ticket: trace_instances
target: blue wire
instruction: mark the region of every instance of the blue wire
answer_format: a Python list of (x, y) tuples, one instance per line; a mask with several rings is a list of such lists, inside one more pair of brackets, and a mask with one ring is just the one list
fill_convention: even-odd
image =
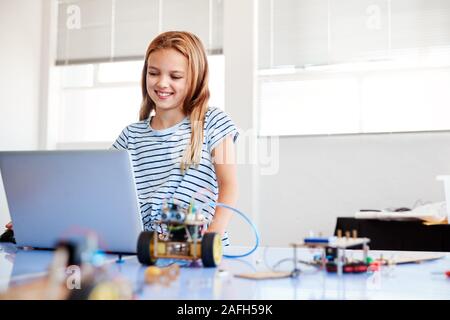
[(217, 203), (211, 202), (210, 205), (214, 207), (217, 206), (226, 208), (231, 210), (240, 215), (252, 228), (254, 232), (256, 240), (254, 247), (248, 252), (243, 254), (237, 255), (222, 255), (226, 258), (240, 258), (245, 257), (251, 254), (258, 248), (260, 239), (258, 232), (255, 226), (251, 220), (243, 213), (237, 209), (222, 203)]

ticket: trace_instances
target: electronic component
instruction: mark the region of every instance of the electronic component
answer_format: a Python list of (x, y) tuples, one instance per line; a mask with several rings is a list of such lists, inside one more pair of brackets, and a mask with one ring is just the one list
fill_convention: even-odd
[(167, 258), (191, 260), (194, 261), (201, 260), (204, 267), (215, 267), (221, 262), (222, 256), (222, 245), (220, 235), (215, 233), (205, 233), (207, 226), (207, 222), (203, 215), (197, 209), (192, 202), (187, 208), (175, 203), (173, 199), (165, 201), (162, 206), (161, 215), (161, 220), (156, 223), (167, 226), (168, 232), (163, 237), (159, 237), (155, 231), (145, 231), (140, 234), (137, 245), (137, 254), (139, 262), (146, 265), (154, 265), (159, 258)]
[[(322, 249), (322, 255), (314, 257), (313, 263), (329, 272), (337, 272), (339, 275), (343, 273), (357, 273), (366, 272), (371, 264), (368, 261), (368, 244), (371, 240), (367, 238), (358, 238), (356, 230), (353, 230), (351, 238), (349, 230), (345, 233), (345, 237), (342, 237), (342, 231), (338, 229), (337, 237), (305, 237), (303, 243), (297, 244), (291, 244), (294, 252), (294, 268), (292, 272), (292, 276), (297, 276), (300, 271), (297, 266), (297, 248), (302, 247)], [(356, 247), (363, 247), (363, 259), (360, 261), (347, 261), (344, 250)]]

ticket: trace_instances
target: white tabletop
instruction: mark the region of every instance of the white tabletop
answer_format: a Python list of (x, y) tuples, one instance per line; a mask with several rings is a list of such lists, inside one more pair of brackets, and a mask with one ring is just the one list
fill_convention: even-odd
[[(235, 277), (236, 274), (270, 270), (279, 262), (276, 271), (291, 271), (293, 252), (291, 248), (260, 248), (249, 257), (238, 259), (224, 259), (218, 268), (182, 267), (179, 278), (168, 286), (144, 284), (144, 272), (146, 267), (139, 264), (135, 256), (126, 257), (124, 263), (115, 263), (116, 256), (108, 256), (108, 269), (113, 273), (118, 274), (130, 281), (138, 299), (312, 299), (450, 299), (450, 279), (446, 278), (443, 272), (450, 269), (450, 254), (444, 254), (443, 258), (427, 262), (385, 266), (379, 271), (361, 274), (345, 274), (341, 277), (307, 265), (299, 264), (301, 271), (297, 278), (290, 278), (266, 280), (252, 280)], [(0, 244), (0, 291), (25, 281), (44, 275), (53, 257), (53, 251), (29, 251), (17, 250), (14, 245)], [(374, 258), (384, 257), (395, 260), (411, 252), (379, 251), (371, 251), (368, 255)], [(313, 252), (306, 249), (298, 249), (298, 258), (302, 260), (310, 260), (317, 251)], [(249, 248), (239, 247), (227, 247), (225, 253), (237, 253), (244, 252)], [(345, 253), (350, 257), (357, 258), (362, 254), (356, 250)], [(159, 259), (158, 265), (162, 266), (175, 261)]]

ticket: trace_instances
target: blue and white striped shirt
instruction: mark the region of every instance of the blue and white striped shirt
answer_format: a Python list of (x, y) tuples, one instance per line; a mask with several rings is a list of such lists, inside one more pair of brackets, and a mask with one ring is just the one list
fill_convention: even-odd
[[(212, 160), (212, 151), (226, 136), (232, 136), (234, 143), (238, 136), (238, 132), (230, 117), (220, 109), (210, 107), (206, 113), (204, 127), (204, 137), (201, 160), (197, 168), (191, 167), (182, 174), (180, 166), (180, 161), (191, 136), (191, 125), (188, 117), (173, 127), (161, 130), (155, 130), (151, 128), (149, 119), (144, 120), (130, 125), (125, 128), (114, 143), (112, 148), (128, 150), (132, 161), (142, 217), (145, 230), (155, 230), (166, 233), (154, 221), (160, 219), (160, 211), (163, 200), (172, 197), (183, 204), (188, 205), (193, 195), (198, 191), (205, 188), (211, 190), (214, 196), (207, 194), (209, 202), (217, 202), (219, 192), (215, 170)], [(209, 204), (205, 204), (203, 213), (209, 222), (214, 214), (214, 207)], [(206, 199), (196, 198), (197, 204), (204, 204)], [(226, 233), (222, 240), (224, 244), (228, 244), (228, 236)]]

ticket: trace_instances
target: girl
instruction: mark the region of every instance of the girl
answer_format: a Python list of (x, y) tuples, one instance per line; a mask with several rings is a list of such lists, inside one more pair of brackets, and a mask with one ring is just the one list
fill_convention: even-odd
[(144, 227), (147, 230), (155, 230), (164, 234), (168, 230), (153, 222), (159, 219), (159, 210), (163, 201), (172, 197), (187, 206), (195, 194), (204, 189), (212, 191), (208, 201), (196, 198), (197, 202), (205, 203), (204, 214), (209, 223), (207, 231), (221, 234), (223, 243), (228, 244), (226, 229), (232, 214), (229, 210), (220, 207), (215, 210), (209, 203), (219, 202), (234, 206), (238, 198), (234, 143), (238, 135), (237, 129), (229, 117), (219, 109), (208, 107), (209, 94), (208, 83), (208, 64), (204, 48), (199, 38), (191, 33), (174, 31), (162, 33), (153, 40), (148, 47), (142, 72), (141, 84), (143, 97), (138, 122), (126, 127), (112, 146), (117, 149), (125, 149), (129, 151), (133, 165)]

